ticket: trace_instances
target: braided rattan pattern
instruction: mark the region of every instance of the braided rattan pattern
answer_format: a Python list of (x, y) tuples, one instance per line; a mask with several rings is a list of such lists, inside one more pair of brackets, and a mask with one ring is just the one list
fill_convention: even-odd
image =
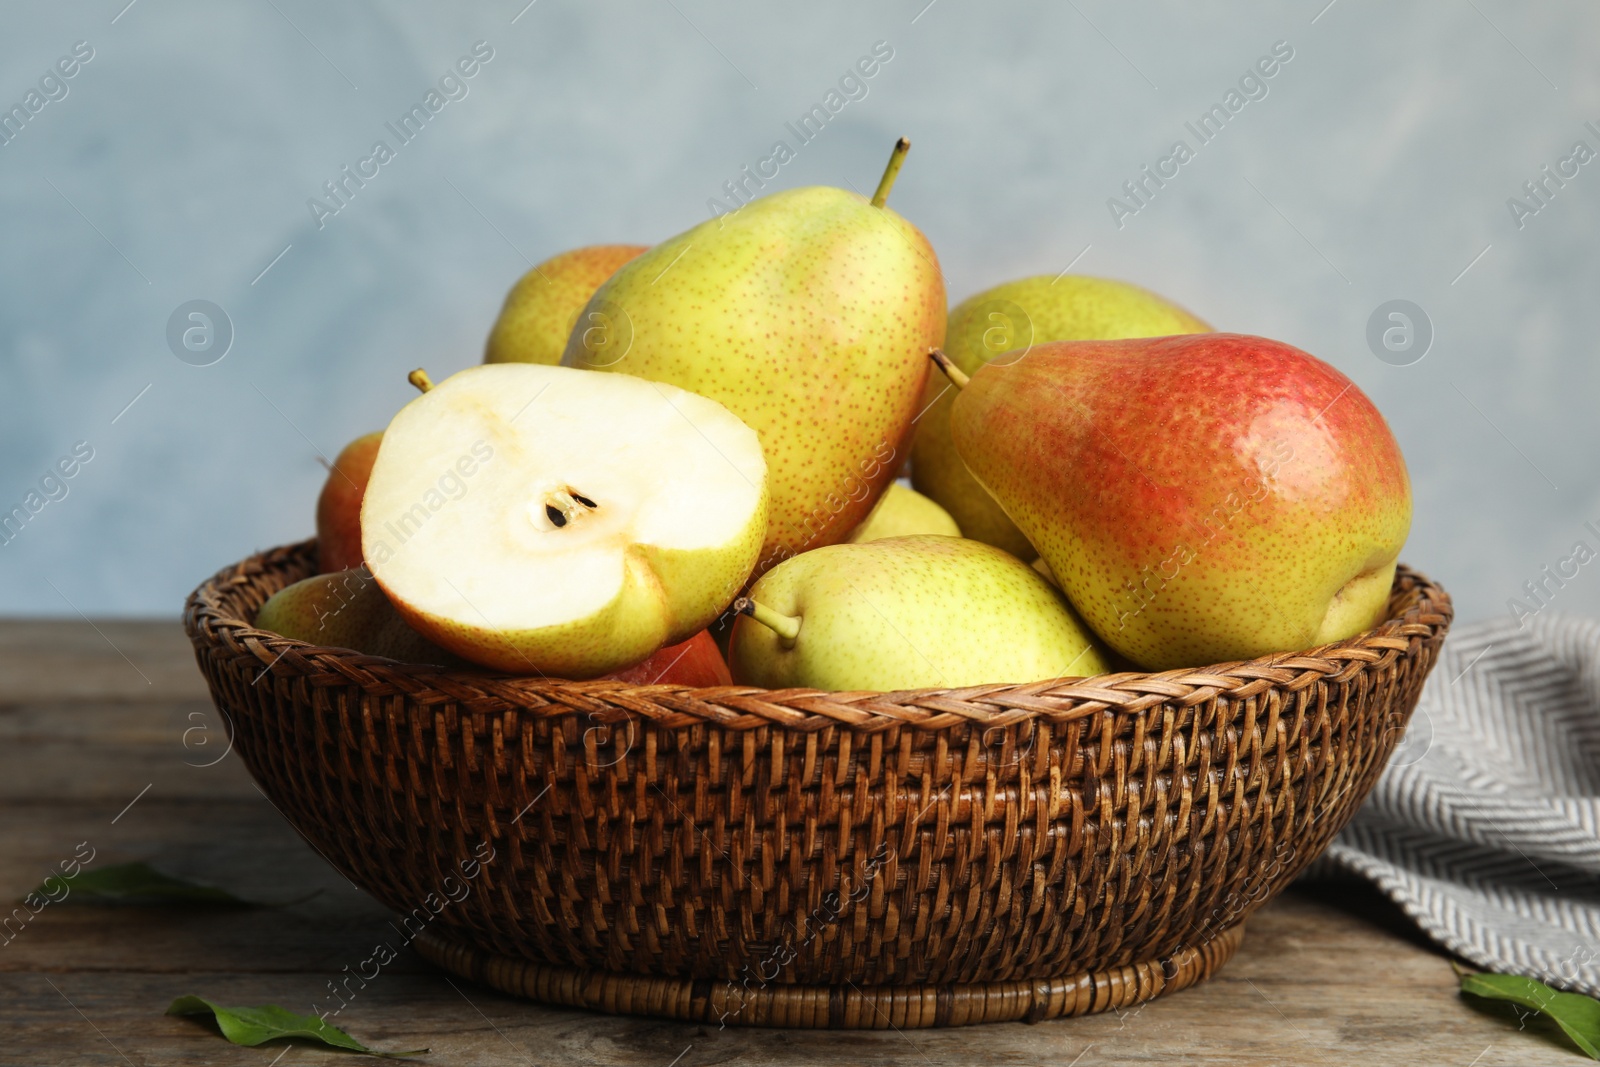
[(1125, 1005), (1201, 978), (1233, 952), (1243, 917), (1287, 884), (1353, 816), (1404, 729), (1453, 615), (1446, 592), (1402, 567), (1385, 623), (1350, 640), (1303, 652), (1193, 670), (888, 694), (712, 689), (520, 678), (407, 664), (284, 639), (249, 624), (268, 595), (314, 570), (315, 542), (274, 549), (225, 569), (190, 595), (184, 622), (241, 758), (286, 818), (343, 874), (404, 916), (428, 956), (495, 985), (568, 1004), (725, 1020), (773, 1025), (882, 1025), (887, 1004), (912, 1026), (1068, 1014)]

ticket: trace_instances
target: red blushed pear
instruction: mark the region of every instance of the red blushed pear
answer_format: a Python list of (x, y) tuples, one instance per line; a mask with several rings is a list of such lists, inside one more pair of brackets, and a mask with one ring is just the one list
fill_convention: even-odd
[(686, 641), (660, 649), (639, 664), (609, 673), (605, 678), (640, 685), (671, 684), (702, 688), (732, 685), (729, 667), (710, 632), (703, 630)]
[[(267, 600), (255, 618), (256, 627), (319, 646), (347, 648), (366, 654), (383, 656), (403, 662), (436, 664), (456, 669), (469, 668), (470, 664), (422, 637), (403, 620), (370, 573), (361, 567), (340, 572), (315, 575), (284, 588)], [(679, 685), (699, 688), (732, 685), (729, 669), (709, 631), (702, 630), (686, 641), (659, 649), (642, 661), (602, 677), (637, 685)]]
[(362, 561), (360, 511), (368, 480), (383, 436), (381, 430), (358, 438), (345, 447), (335, 459), (319, 496), (316, 508), (316, 524), (318, 539), (318, 567), (320, 573), (332, 573), (359, 566)]
[[(1049, 274), (1008, 282), (976, 294), (950, 310), (943, 351), (958, 368), (969, 374), (991, 360), (1009, 361), (1034, 344), (1057, 341), (1104, 340), (1210, 332), (1209, 325), (1157, 294), (1124, 282), (1086, 276)], [(1036, 550), (972, 477), (956, 453), (949, 431), (950, 410), (956, 396), (941, 375), (932, 376), (927, 386), (912, 451), (913, 486), (947, 510), (966, 536), (989, 543), (1029, 562), (1037, 556)]]
[(1014, 364), (981, 366), (956, 398), (951, 417), (952, 438), (963, 461), (1039, 551), (1057, 582), (1091, 627), (1116, 650), (1149, 670), (1192, 667), (1311, 647), (1351, 636), (1381, 621), (1411, 518), (1410, 482), (1398, 445), (1380, 413), (1350, 379), (1309, 354), (1277, 341), (1231, 333), (1039, 345)]

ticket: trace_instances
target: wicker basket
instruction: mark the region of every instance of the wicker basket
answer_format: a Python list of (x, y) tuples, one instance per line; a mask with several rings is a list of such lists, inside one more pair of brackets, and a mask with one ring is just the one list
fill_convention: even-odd
[(503, 990), (555, 1004), (743, 1025), (900, 1028), (1056, 1017), (1123, 1007), (1204, 979), (1238, 947), (1244, 918), (1312, 860), (1357, 810), (1405, 726), (1452, 617), (1447, 593), (1410, 570), (1397, 576), (1388, 622), (1353, 639), (1313, 650), (1196, 670), (887, 694), (713, 689), (539, 680), (414, 665), (292, 641), (250, 625), (270, 593), (314, 571), (315, 543), (262, 553), (220, 573), (190, 596), (184, 622), (241, 758), (285, 817), (343, 874), (399, 913), (403, 937), (440, 966)]

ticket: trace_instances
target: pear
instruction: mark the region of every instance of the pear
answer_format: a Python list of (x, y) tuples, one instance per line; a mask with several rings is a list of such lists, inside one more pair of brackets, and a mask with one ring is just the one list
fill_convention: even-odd
[(1400, 449), (1382, 416), (1355, 384), (1328, 364), (1282, 342), (1233, 334), (1200, 334), (1163, 338), (1036, 345), (1023, 360), (982, 365), (954, 400), (950, 426), (959, 456), (1043, 556), (1060, 587), (1098, 635), (1121, 654), (1148, 670), (1194, 667), (1308, 648), (1356, 635), (1382, 619), (1411, 518), (1410, 484)]
[(1096, 642), (1058, 591), (1016, 557), (983, 543), (955, 537), (924, 535), (824, 547), (787, 560), (765, 574), (739, 603), (728, 656), (736, 682), (773, 688), (801, 687), (828, 690), (891, 690), (1023, 682), (1104, 673), (1106, 663)]
[(623, 265), (647, 250), (647, 246), (622, 244), (588, 246), (564, 252), (539, 264), (522, 276), (509, 292), (486, 343), (485, 363), (523, 362), (553, 365), (560, 363), (565, 345), (579, 314), (597, 288)]
[[(943, 350), (958, 369), (970, 375), (986, 362), (1006, 353), (1026, 351), (1029, 346), (1053, 341), (1132, 338), (1208, 332), (1207, 324), (1153, 293), (1128, 283), (1092, 277), (1043, 275), (1002, 284), (971, 297), (950, 312)], [(1000, 547), (1026, 561), (1038, 555), (1023, 535), (962, 464), (950, 439), (949, 422), (953, 395), (947, 382), (936, 376), (930, 378), (913, 445), (912, 484), (948, 510), (966, 536)]]
[(612, 672), (604, 677), (639, 685), (679, 685), (702, 688), (732, 685), (729, 667), (709, 630), (703, 630), (686, 641), (660, 649), (639, 664)]
[(663, 242), (618, 270), (595, 294), (584, 314), (598, 325), (573, 331), (563, 357), (564, 365), (624, 373), (681, 387), (720, 402), (757, 432), (771, 473), (771, 512), (757, 573), (798, 552), (842, 541), (864, 519), (901, 466), (926, 377), (926, 351), (944, 337), (945, 289), (934, 252), (921, 232), (883, 204), (908, 142), (901, 141), (873, 200), (837, 188), (799, 188), (764, 196)]
[(947, 511), (925, 496), (895, 481), (890, 485), (865, 521), (853, 531), (848, 539), (851, 544), (893, 537), (927, 534), (960, 537), (962, 532)]
[[(257, 614), (255, 627), (321, 646), (346, 648), (401, 661), (459, 668), (471, 665), (424, 638), (404, 622), (367, 568), (353, 568), (342, 572), (316, 575), (292, 584), (270, 597)], [(709, 631), (702, 630), (686, 641), (657, 650), (640, 663), (610, 673), (607, 678), (639, 685), (665, 684), (698, 687), (730, 686), (729, 669)]]
[(362, 562), (360, 521), (360, 510), (370, 472), (382, 438), (382, 431), (359, 436), (337, 455), (319, 496), (316, 507), (316, 523), (318, 542), (318, 568), (323, 573), (336, 572), (359, 566)]
[(396, 414), (386, 431), (366, 490), (361, 519), (365, 560), (402, 617), (427, 638), (470, 661), (509, 673), (592, 678), (632, 664), (707, 627), (748, 580), (767, 528), (766, 467), (756, 434), (722, 405), (673, 386), (630, 376), (527, 363), (473, 366), (432, 387), (423, 374), (412, 378), (425, 392)]
[(419, 635), (399, 616), (369, 570), (359, 567), (337, 572), (319, 574), (294, 583), (275, 593), (258, 611), (255, 627), (321, 646), (339, 647), (406, 662), (461, 666), (463, 661)]

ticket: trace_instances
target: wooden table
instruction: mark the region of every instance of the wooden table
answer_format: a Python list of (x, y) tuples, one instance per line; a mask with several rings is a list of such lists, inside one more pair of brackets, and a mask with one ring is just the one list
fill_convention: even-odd
[[(391, 932), (386, 911), (342, 879), (290, 829), (232, 754), (180, 628), (172, 622), (8, 622), (0, 623), (0, 892), (16, 900), (87, 842), (95, 867), (136, 860), (252, 898), (283, 901), (323, 891), (290, 906), (243, 909), (48, 905), (0, 949), (0, 1064), (247, 1064), (265, 1067), (352, 1061), (344, 1054), (302, 1044), (232, 1047), (206, 1023), (162, 1014), (174, 997), (192, 992), (229, 1005), (275, 1004), (306, 1013), (345, 966), (356, 968)], [(372, 1046), (400, 1050), (430, 1047), (427, 1064), (616, 1064), (687, 1067), (708, 1064), (1219, 1064), (1435, 1064), (1468, 1067), (1586, 1062), (1536, 1019), (1520, 1030), (1515, 1015), (1464, 1003), (1447, 957), (1428, 947), (1386, 901), (1364, 888), (1293, 891), (1256, 914), (1238, 956), (1207, 984), (1119, 1015), (908, 1033), (737, 1029), (550, 1009), (446, 977), (407, 950), (332, 1020)]]

